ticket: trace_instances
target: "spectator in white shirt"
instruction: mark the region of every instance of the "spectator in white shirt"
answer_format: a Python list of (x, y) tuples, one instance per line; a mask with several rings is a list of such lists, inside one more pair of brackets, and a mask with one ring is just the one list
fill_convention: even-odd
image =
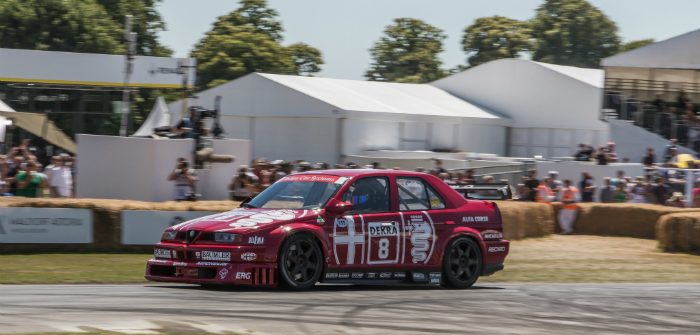
[(195, 184), (197, 180), (196, 171), (193, 169), (188, 168), (188, 161), (184, 158), (178, 158), (175, 169), (169, 174), (168, 181), (175, 181), (174, 194), (174, 200), (178, 201), (187, 200), (195, 200), (194, 196)]
[(72, 193), (72, 175), (69, 162), (71, 158), (68, 154), (61, 154), (55, 164), (50, 173), (50, 179), (49, 184), (52, 196), (63, 198), (69, 198)]

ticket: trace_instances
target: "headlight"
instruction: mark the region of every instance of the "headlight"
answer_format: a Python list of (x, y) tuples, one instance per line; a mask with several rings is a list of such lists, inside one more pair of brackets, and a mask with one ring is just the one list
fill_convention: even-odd
[(238, 234), (224, 233), (215, 233), (215, 241), (218, 242), (227, 242), (231, 243), (236, 242), (241, 242), (242, 240), (242, 235)]
[(177, 234), (177, 231), (165, 231), (162, 236), (161, 239), (164, 240), (174, 240)]

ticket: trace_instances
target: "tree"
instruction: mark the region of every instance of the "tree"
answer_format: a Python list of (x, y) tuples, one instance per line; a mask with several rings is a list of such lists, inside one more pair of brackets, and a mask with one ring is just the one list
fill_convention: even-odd
[(198, 76), (198, 85), (203, 88), (210, 88), (250, 73), (259, 71), (269, 73), (297, 75), (311, 75), (320, 71), (319, 65), (323, 63), (320, 51), (304, 43), (298, 43), (287, 47), (280, 45), (282, 28), (281, 23), (276, 20), (276, 11), (267, 8), (264, 0), (241, 0), (241, 8), (226, 15), (221, 16), (211, 31), (207, 32), (206, 36), (196, 44), (190, 56), (198, 58), (197, 72)]
[(255, 31), (262, 33), (271, 37), (277, 42), (281, 42), (283, 29), (281, 22), (276, 20), (278, 13), (274, 9), (268, 8), (266, 0), (240, 0), (241, 7), (227, 15), (221, 16), (215, 26), (214, 31), (218, 24), (222, 24), (229, 23), (235, 26), (249, 26), (255, 28)]
[(7, 48), (88, 53), (118, 54), (125, 53), (122, 41), (123, 30), (111, 20), (105, 9), (93, 0), (76, 0), (72, 1), (56, 0), (2, 0), (0, 4), (0, 48)]
[(161, 45), (158, 39), (158, 32), (166, 30), (166, 27), (160, 15), (156, 10), (156, 5), (163, 0), (97, 0), (98, 3), (102, 5), (115, 23), (122, 29), (124, 29), (124, 21), (126, 15), (133, 15), (134, 19), (132, 22), (132, 31), (138, 33), (137, 46), (137, 55), (168, 57), (172, 55), (173, 51), (165, 46)]
[(620, 40), (617, 34), (617, 28), (614, 22), (610, 20), (599, 10), (583, 0), (547, 0), (536, 11), (536, 17), (531, 21), (532, 36), (536, 40), (532, 58), (536, 61), (565, 65), (594, 68), (599, 67), (600, 59), (617, 53), (620, 45)]
[(320, 72), (320, 65), (324, 64), (320, 51), (304, 43), (296, 43), (288, 47), (294, 60), (293, 73), (297, 75), (302, 75), (311, 76), (315, 73)]
[(651, 44), (655, 43), (655, 39), (645, 39), (641, 40), (631, 41), (623, 44), (620, 49), (620, 53), (626, 52), (635, 49)]
[(517, 58), (521, 52), (529, 50), (530, 46), (530, 32), (526, 23), (500, 16), (480, 18), (464, 30), (464, 36), (462, 42), (463, 50), (468, 53), (473, 53), (468, 59), (469, 66), (473, 67), (483, 63), (502, 58)]
[(394, 20), (395, 24), (388, 26), (384, 32), (385, 36), (381, 37), (370, 50), (373, 58), (371, 69), (367, 71), (365, 76), (371, 81), (422, 83), (433, 81), (444, 76), (444, 72), (440, 67), (442, 63), (437, 55), (443, 51), (442, 42), (446, 37), (441, 30), (417, 19), (407, 18), (399, 18)]

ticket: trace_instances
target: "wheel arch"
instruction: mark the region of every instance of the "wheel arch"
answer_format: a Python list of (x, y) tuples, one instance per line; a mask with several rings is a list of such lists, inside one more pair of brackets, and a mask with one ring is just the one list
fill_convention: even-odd
[(302, 223), (294, 223), (282, 226), (269, 233), (279, 235), (278, 242), (274, 249), (274, 262), (278, 260), (281, 249), (284, 244), (291, 236), (299, 234), (305, 234), (313, 237), (322, 253), (324, 265), (328, 256), (328, 246), (329, 244), (325, 236), (323, 228), (315, 225)]

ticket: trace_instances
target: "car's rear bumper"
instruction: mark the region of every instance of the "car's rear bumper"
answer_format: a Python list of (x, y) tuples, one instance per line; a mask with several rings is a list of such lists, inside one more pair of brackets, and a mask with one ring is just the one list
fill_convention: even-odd
[(152, 259), (147, 262), (146, 274), (145, 278), (150, 281), (180, 283), (203, 284), (237, 284), (263, 286), (277, 286), (277, 263), (242, 263), (207, 261), (191, 261), (193, 262), (173, 260)]
[(489, 276), (495, 273), (496, 272), (504, 269), (504, 265), (501, 263), (486, 263), (488, 264), (483, 264), (481, 276)]

